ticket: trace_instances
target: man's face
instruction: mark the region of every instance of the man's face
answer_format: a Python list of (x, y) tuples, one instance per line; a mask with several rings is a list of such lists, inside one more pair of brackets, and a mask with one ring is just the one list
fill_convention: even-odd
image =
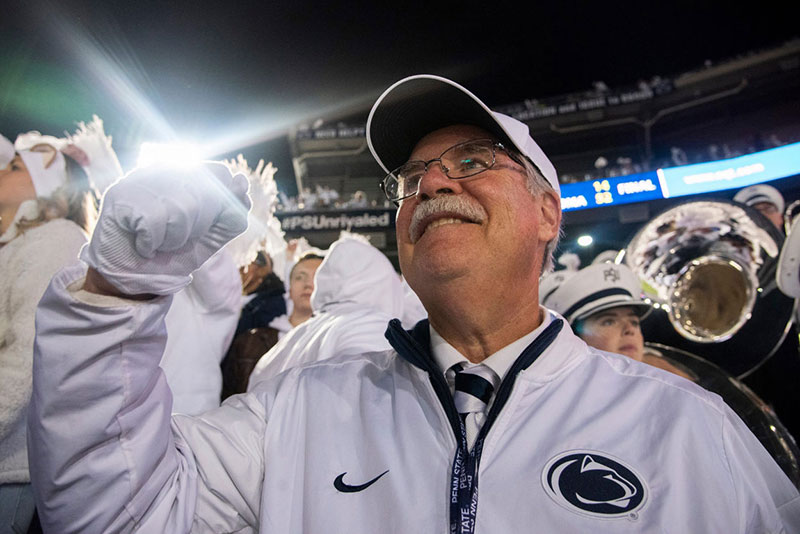
[(576, 326), (577, 334), (591, 346), (606, 351), (625, 355), (641, 362), (644, 354), (644, 342), (640, 326), (640, 319), (631, 306), (621, 306), (596, 313), (581, 321)]
[(779, 230), (783, 231), (784, 227), (783, 214), (779, 212), (778, 208), (770, 202), (760, 202), (753, 205), (753, 207), (772, 222)]
[[(396, 230), (401, 271), (422, 298), (426, 288), (458, 277), (469, 276), (478, 281), (491, 281), (491, 285), (505, 292), (514, 291), (514, 287), (533, 283), (537, 285), (544, 248), (547, 241), (557, 236), (560, 220), (560, 208), (556, 194), (533, 195), (527, 190), (525, 169), (498, 148), (495, 167), (474, 177), (460, 180), (449, 180), (438, 163), (432, 163), (420, 181), (417, 195), (403, 200), (397, 214)], [(426, 136), (416, 145), (408, 160), (426, 161), (436, 158), (453, 145), (474, 139), (491, 138), (488, 133), (478, 127), (459, 125), (440, 129)], [(488, 290), (488, 284), (475, 290)]]
[(310, 258), (301, 261), (291, 270), (290, 279), (289, 295), (293, 303), (295, 309), (302, 312), (310, 312), (311, 308), (310, 302), (310, 298), (314, 288), (314, 274), (322, 262), (322, 260), (314, 258)]

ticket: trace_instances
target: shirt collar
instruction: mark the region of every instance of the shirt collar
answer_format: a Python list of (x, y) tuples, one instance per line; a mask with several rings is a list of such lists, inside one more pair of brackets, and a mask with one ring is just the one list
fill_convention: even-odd
[[(502, 379), (524, 349), (548, 326), (552, 319), (550, 314), (545, 308), (541, 307), (543, 318), (542, 323), (534, 330), (502, 348), (485, 359), (482, 363), (489, 367)], [(435, 330), (429, 323), (431, 343), (431, 350), (434, 359), (441, 370), (445, 374), (453, 365), (463, 362), (469, 363), (465, 356), (460, 353), (441, 336)]]

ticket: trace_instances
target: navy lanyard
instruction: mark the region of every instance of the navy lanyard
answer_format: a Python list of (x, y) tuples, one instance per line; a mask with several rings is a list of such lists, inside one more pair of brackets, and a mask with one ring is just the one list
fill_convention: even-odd
[(562, 320), (554, 320), (536, 340), (526, 348), (512, 366), (498, 389), (495, 400), (486, 420), (478, 435), (471, 451), (468, 448), (464, 421), (459, 416), (460, 428), (460, 438), (452, 469), (450, 500), (450, 534), (474, 534), (478, 502), (478, 470), (484, 441), (489, 429), (508, 399), (518, 373), (532, 364), (553, 341), (563, 326)]
[(456, 452), (452, 470), (450, 508), (450, 534), (473, 534), (478, 502), (478, 485), (477, 472), (484, 438), (478, 438), (471, 451), (467, 453), (467, 444), (465, 427), (462, 421), (461, 428), (461, 440)]
[(554, 318), (541, 334), (523, 351), (508, 371), (496, 393), (495, 398), (484, 425), (479, 432), (472, 450), (468, 451), (465, 426), (455, 407), (453, 397), (441, 371), (431, 357), (429, 349), (428, 320), (421, 321), (409, 332), (403, 330), (400, 320), (392, 319), (386, 332), (386, 336), (399, 355), (417, 367), (427, 372), (434, 390), (444, 410), (458, 443), (453, 465), (449, 499), (450, 505), (450, 534), (474, 534), (478, 500), (478, 470), (483, 446), (486, 434), (511, 394), (518, 372), (528, 368), (555, 339), (563, 327), (563, 320)]

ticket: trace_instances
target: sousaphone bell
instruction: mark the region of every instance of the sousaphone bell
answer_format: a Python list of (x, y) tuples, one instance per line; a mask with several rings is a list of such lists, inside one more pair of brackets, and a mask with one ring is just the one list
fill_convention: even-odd
[(653, 303), (655, 310), (641, 325), (646, 340), (681, 349), (705, 358), (734, 376), (746, 376), (772, 355), (783, 341), (791, 325), (793, 301), (777, 289), (776, 272), (783, 236), (763, 215), (746, 205), (724, 200), (687, 201), (663, 212), (639, 230), (626, 248), (621, 258), (637, 275), (643, 283), (645, 298)]

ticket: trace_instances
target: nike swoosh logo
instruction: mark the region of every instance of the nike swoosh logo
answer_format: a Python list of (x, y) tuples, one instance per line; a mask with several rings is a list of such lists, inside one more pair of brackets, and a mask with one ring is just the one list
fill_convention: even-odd
[(339, 491), (345, 493), (352, 493), (359, 492), (364, 490), (373, 484), (388, 472), (390, 471), (387, 470), (366, 483), (359, 485), (350, 485), (345, 483), (343, 479), (346, 474), (346, 471), (336, 477), (334, 481), (334, 487)]

